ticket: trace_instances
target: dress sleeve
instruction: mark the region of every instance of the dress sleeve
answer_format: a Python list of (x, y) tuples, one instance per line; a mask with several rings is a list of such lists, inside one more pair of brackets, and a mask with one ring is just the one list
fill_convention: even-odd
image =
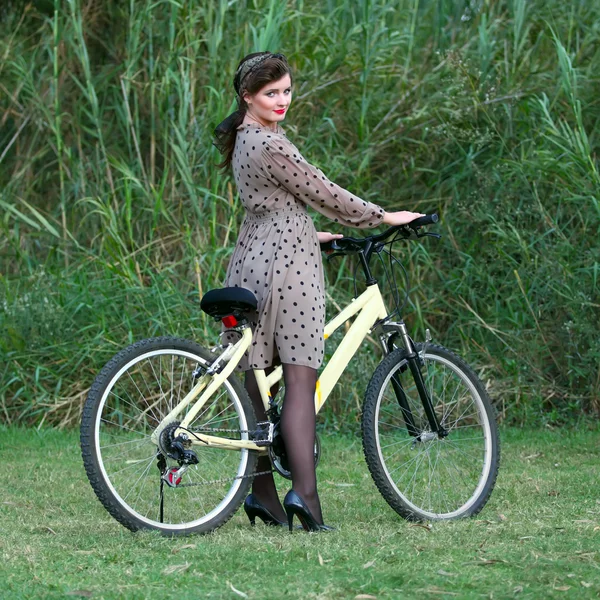
[(333, 221), (352, 227), (364, 228), (375, 227), (383, 222), (384, 210), (376, 204), (364, 200), (329, 180), (320, 169), (308, 163), (293, 144), (284, 138), (270, 139), (263, 147), (261, 155), (264, 170), (270, 178), (276, 181), (298, 199)]

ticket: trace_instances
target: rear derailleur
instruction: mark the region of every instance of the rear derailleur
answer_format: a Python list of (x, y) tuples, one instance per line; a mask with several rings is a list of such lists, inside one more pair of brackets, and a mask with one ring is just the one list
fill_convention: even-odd
[[(195, 452), (190, 449), (191, 443), (187, 435), (183, 433), (175, 437), (175, 432), (181, 423), (175, 422), (166, 427), (161, 433), (159, 439), (157, 455), (157, 466), (161, 474), (161, 478), (169, 487), (177, 487), (181, 482), (183, 475), (190, 465), (198, 464), (198, 458)], [(166, 457), (173, 459), (180, 465), (176, 467), (167, 468), (167, 464)]]

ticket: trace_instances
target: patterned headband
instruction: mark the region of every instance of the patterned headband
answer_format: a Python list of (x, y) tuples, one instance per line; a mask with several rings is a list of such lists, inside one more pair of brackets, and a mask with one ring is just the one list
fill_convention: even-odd
[(251, 58), (243, 62), (237, 70), (235, 79), (237, 79), (238, 83), (236, 87), (236, 91), (239, 95), (242, 89), (242, 85), (247, 76), (268, 58), (286, 58), (280, 54), (273, 54), (270, 52), (265, 53)]

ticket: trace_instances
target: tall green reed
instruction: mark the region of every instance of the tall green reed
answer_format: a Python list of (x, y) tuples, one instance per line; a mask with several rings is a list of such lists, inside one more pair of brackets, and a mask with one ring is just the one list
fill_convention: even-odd
[[(9, 13), (12, 35), (1, 39), (0, 242), (1, 361), (0, 414), (9, 422), (73, 424), (93, 376), (114, 350), (132, 340), (170, 332), (213, 344), (216, 327), (198, 311), (200, 293), (221, 284), (243, 213), (231, 177), (217, 171), (218, 153), (211, 143), (212, 128), (234, 107), (231, 81), (239, 59), (248, 52), (265, 49), (284, 51), (295, 69), (295, 101), (285, 126), (291, 139), (335, 181), (390, 210), (402, 208), (441, 212), (443, 241), (406, 245), (398, 250), (411, 276), (407, 321), (418, 332), (429, 326), (437, 340), (457, 349), (476, 365), (508, 421), (560, 422), (579, 410), (599, 410), (598, 300), (598, 114), (593, 83), (600, 62), (597, 31), (589, 25), (600, 17), (594, 4), (509, 0), (491, 3), (370, 0), (278, 3), (266, 0), (107, 3), (105, 12), (73, 0), (54, 2), (52, 12)], [(326, 418), (338, 428), (357, 421), (365, 371), (378, 363), (374, 343), (364, 348), (361, 369), (351, 365), (352, 385), (337, 389)], [(353, 295), (352, 265), (326, 264), (329, 310)], [(315, 214), (317, 228), (328, 230), (334, 225)]]

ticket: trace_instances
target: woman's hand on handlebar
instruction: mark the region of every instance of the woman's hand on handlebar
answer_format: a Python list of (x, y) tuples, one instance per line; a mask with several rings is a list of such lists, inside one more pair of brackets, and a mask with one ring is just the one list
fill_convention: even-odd
[(335, 234), (328, 232), (317, 232), (318, 239), (320, 244), (321, 244), (332, 241), (336, 239), (340, 239), (344, 237), (343, 234)]
[(407, 224), (420, 217), (426, 216), (422, 213), (407, 211), (386, 212), (384, 214), (383, 223), (392, 226), (396, 226), (403, 225)]

